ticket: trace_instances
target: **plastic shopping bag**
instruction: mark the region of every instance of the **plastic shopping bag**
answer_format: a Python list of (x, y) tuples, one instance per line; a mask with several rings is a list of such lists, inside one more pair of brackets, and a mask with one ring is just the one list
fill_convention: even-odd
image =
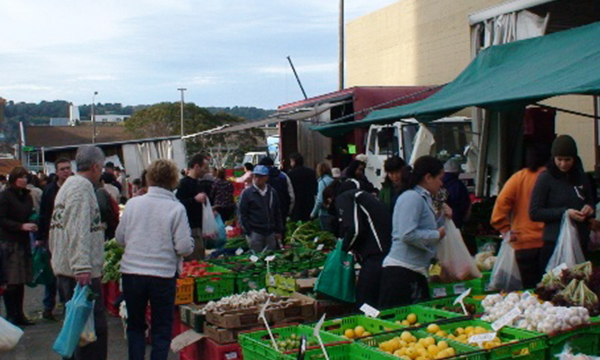
[(206, 243), (206, 249), (222, 249), (225, 245), (227, 240), (227, 236), (224, 223), (221, 218), (220, 214), (216, 213), (215, 220), (217, 224), (218, 230), (217, 237), (214, 239), (208, 239)]
[(88, 296), (92, 293), (88, 286), (82, 287), (77, 283), (72, 299), (66, 303), (66, 314), (63, 326), (53, 346), (53, 350), (63, 357), (70, 358), (73, 354), (79, 343), (81, 335), (88, 319), (93, 312), (94, 301), (88, 300)]
[(577, 264), (585, 262), (585, 258), (581, 248), (578, 231), (568, 214), (568, 212), (565, 212), (562, 219), (561, 228), (554, 252), (547, 265), (546, 271), (550, 271), (564, 263), (568, 267), (570, 268)]
[(509, 292), (522, 289), (522, 283), (520, 271), (516, 259), (516, 254), (510, 243), (511, 236), (509, 231), (504, 236), (497, 259), (492, 271), (490, 282), (490, 289)]
[(352, 255), (342, 250), (342, 241), (338, 241), (336, 249), (328, 255), (323, 271), (320, 274), (315, 285), (315, 291), (331, 297), (335, 299), (350, 303), (355, 303), (355, 296), (356, 276), (354, 266), (354, 259)]
[[(81, 347), (85, 346), (97, 340), (95, 329), (95, 323), (93, 310), (88, 317), (82, 332), (80, 336), (79, 345)], [(92, 309), (94, 308), (95, 300), (92, 304)]]
[(213, 239), (217, 238), (218, 234), (218, 226), (212, 208), (211, 204), (208, 198), (207, 198), (203, 208), (202, 217), (202, 234), (203, 238), (208, 239)]
[(52, 270), (50, 263), (50, 256), (48, 250), (42, 247), (35, 247), (33, 251), (32, 257), (33, 263), (33, 281), (27, 285), (33, 287), (40, 285), (46, 285), (52, 282), (54, 276)]
[(22, 330), (1, 317), (0, 318), (0, 353), (13, 349), (18, 343), (23, 334)]
[(453, 282), (466, 281), (475, 278), (479, 278), (482, 276), (474, 260), (471, 256), (464, 242), (461, 234), (451, 219), (445, 219), (445, 224), (446, 234), (445, 238), (440, 241), (438, 248), (437, 257), (440, 263), (442, 271), (440, 275), (440, 282), (446, 283)]

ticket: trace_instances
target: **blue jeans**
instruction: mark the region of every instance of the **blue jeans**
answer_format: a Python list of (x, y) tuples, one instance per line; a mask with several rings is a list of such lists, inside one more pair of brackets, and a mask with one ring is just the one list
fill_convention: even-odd
[(151, 333), (152, 343), (151, 360), (166, 360), (170, 349), (174, 311), (176, 284), (176, 278), (164, 278), (140, 275), (122, 274), (123, 292), (128, 313), (127, 324), (127, 329), (129, 360), (143, 360), (145, 356), (145, 332), (147, 327), (145, 318), (147, 305), (150, 301), (151, 313)]
[(45, 292), (43, 300), (44, 310), (53, 311), (56, 305), (57, 286), (56, 283), (56, 277), (53, 276), (51, 282), (45, 285)]

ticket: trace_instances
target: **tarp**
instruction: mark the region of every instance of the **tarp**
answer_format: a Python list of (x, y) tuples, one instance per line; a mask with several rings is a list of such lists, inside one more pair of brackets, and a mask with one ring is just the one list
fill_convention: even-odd
[(600, 21), (589, 25), (544, 36), (491, 47), (481, 52), (455, 80), (427, 99), (415, 103), (372, 112), (364, 120), (344, 123), (335, 123), (311, 128), (327, 136), (337, 136), (356, 127), (365, 127), (375, 124), (391, 123), (403, 118), (415, 118), (420, 121), (430, 121), (450, 115), (466, 107), (475, 106), (493, 110), (504, 110), (516, 107), (520, 107), (559, 95), (575, 94), (600, 95)]

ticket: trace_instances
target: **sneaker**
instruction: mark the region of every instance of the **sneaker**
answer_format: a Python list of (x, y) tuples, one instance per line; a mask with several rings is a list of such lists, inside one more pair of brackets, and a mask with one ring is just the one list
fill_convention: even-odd
[(56, 319), (54, 318), (53, 311), (51, 310), (44, 310), (42, 314), (42, 317), (45, 319), (55, 321)]

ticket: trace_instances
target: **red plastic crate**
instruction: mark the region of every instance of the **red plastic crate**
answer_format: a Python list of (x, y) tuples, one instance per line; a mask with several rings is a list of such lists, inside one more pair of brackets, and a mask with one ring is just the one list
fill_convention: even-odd
[(104, 283), (102, 287), (103, 289), (103, 293), (104, 303), (105, 307), (110, 314), (116, 317), (120, 316), (119, 315), (119, 308), (113, 305), (114, 303), (119, 296), (120, 296), (121, 292), (119, 288), (119, 283), (114, 281), (107, 282), (109, 283)]
[(238, 360), (243, 359), (242, 350), (238, 343), (234, 343), (221, 345), (217, 343), (213, 340), (209, 338), (203, 338), (200, 343), (200, 350), (201, 357), (197, 359), (216, 360)]

